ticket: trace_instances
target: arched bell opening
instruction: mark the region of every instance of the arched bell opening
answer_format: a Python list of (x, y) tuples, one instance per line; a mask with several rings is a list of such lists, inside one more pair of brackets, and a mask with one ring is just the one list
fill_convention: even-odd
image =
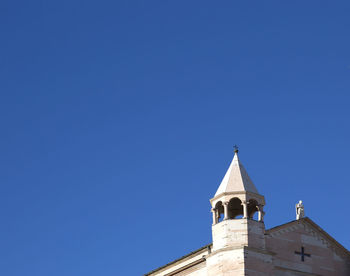
[(218, 201), (220, 202), (217, 202), (215, 206), (216, 214), (216, 220), (217, 222), (221, 222), (224, 218), (224, 207), (222, 201)]
[(231, 219), (238, 219), (243, 217), (243, 210), (242, 201), (238, 198), (233, 198), (229, 201), (228, 206), (228, 218)]
[(248, 202), (247, 208), (248, 212), (248, 218), (251, 219), (258, 220), (258, 202), (256, 200), (252, 199), (251, 198)]

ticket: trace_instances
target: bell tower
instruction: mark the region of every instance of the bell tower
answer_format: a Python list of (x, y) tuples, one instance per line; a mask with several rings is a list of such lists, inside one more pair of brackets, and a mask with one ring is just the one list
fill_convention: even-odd
[(264, 213), (263, 208), (265, 204), (264, 196), (259, 193), (238, 157), (238, 148), (235, 146), (233, 159), (214, 197), (210, 200), (213, 219), (212, 230), (213, 247), (210, 255), (207, 260), (208, 268), (208, 275), (248, 275), (247, 271), (254, 272), (254, 266), (258, 265), (269, 266), (272, 260), (270, 255), (266, 255), (265, 244), (265, 237)]

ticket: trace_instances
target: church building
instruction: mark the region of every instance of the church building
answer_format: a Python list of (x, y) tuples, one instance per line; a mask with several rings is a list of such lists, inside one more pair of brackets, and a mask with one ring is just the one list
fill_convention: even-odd
[(202, 247), (176, 260), (145, 274), (149, 276), (227, 276), (231, 275), (238, 276), (248, 275), (253, 276), (265, 276), (269, 275), (282, 276), (300, 276), (313, 275), (336, 276), (350, 276), (350, 252), (339, 243), (308, 217), (304, 217), (303, 206), (301, 201), (296, 206), (297, 215), (296, 220), (265, 230), (264, 213), (265, 198), (258, 191), (238, 158), (238, 151), (236, 147), (234, 157), (223, 179), (214, 196), (210, 201), (212, 208), (212, 243)]

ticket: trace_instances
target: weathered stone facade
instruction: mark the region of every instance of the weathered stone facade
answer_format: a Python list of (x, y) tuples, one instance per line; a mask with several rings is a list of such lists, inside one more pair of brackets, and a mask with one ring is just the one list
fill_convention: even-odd
[[(146, 274), (151, 276), (227, 276), (231, 275), (240, 276), (246, 275), (255, 276), (265, 276), (269, 275), (282, 276), (320, 275), (329, 276), (350, 276), (350, 252), (341, 245), (309, 218), (305, 217), (267, 230), (265, 228), (263, 207), (265, 203), (264, 197), (260, 195), (239, 160), (236, 149), (234, 158), (217, 192), (211, 201), (213, 217), (212, 234), (213, 242), (175, 261)], [(257, 212), (259, 216), (254, 216)]]

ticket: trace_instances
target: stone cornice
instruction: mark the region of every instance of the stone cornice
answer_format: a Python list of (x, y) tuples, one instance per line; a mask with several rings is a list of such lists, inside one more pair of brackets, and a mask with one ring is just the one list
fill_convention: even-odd
[(235, 195), (245, 194), (255, 197), (263, 199), (264, 203), (265, 201), (265, 199), (263, 195), (258, 194), (251, 192), (244, 191), (241, 191), (237, 192), (228, 192), (222, 193), (218, 195), (211, 199), (210, 200), (211, 203), (217, 199), (224, 196)]
[(206, 261), (206, 259), (207, 258), (203, 257), (199, 259), (184, 266), (169, 273), (164, 275), (165, 276), (170, 276), (174, 275), (178, 273), (194, 266), (198, 264)]
[(240, 249), (245, 251), (248, 250), (253, 251), (259, 253), (270, 255), (277, 255), (273, 252), (269, 251), (252, 247), (246, 246), (229, 246), (231, 247), (227, 247), (219, 249), (210, 253), (207, 257), (208, 258), (217, 254), (221, 252), (229, 251), (234, 250), (240, 250)]
[[(193, 257), (202, 252), (204, 253), (210, 251), (212, 246), (212, 243), (206, 245), (179, 258), (173, 261), (155, 269), (143, 275), (145, 276), (152, 275), (152, 274), (160, 271), (169, 267), (170, 266), (175, 265), (183, 261), (185, 261)], [(193, 262), (192, 262), (186, 266), (191, 265), (188, 267), (195, 265), (194, 263), (200, 260), (197, 260)], [(175, 272), (172, 271), (169, 275), (170, 275)], [(203, 257), (200, 259), (201, 261), (203, 258)], [(205, 262), (205, 257), (204, 260)]]

